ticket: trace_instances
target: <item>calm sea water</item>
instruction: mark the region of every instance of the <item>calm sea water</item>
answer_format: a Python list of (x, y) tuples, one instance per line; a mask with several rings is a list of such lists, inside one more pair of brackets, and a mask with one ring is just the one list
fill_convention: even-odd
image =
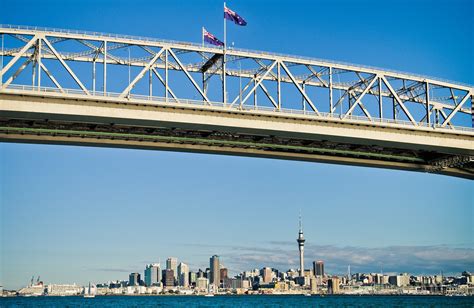
[(72, 297), (0, 298), (0, 307), (90, 307), (94, 306), (103, 307), (188, 307), (192, 306), (205, 307), (317, 307), (469, 307), (474, 308), (474, 297), (447, 297), (425, 296), (330, 296), (323, 297), (287, 296), (272, 296), (257, 295), (253, 296), (217, 296), (213, 297), (193, 296), (100, 296), (89, 299), (78, 297)]

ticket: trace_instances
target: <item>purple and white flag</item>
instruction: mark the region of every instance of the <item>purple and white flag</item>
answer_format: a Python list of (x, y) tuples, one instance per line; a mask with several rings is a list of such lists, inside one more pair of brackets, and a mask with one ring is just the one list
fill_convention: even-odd
[(239, 15), (235, 12), (226, 7), (224, 7), (224, 18), (233, 22), (238, 25), (243, 26), (247, 25), (247, 22)]
[(218, 39), (212, 34), (207, 31), (207, 30), (203, 28), (203, 37), (205, 42), (218, 46), (224, 46), (224, 43)]

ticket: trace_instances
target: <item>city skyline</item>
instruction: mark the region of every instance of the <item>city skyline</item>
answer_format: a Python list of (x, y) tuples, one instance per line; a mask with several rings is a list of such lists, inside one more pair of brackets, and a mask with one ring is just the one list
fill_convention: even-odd
[[(284, 269), (298, 266), (298, 252), (295, 238), (298, 210), (302, 211), (305, 224), (305, 268), (310, 268), (314, 260), (325, 260), (325, 272), (343, 274), (350, 264), (353, 271), (371, 271), (424, 273), (474, 271), (473, 181), (429, 174), (313, 163), (213, 155), (102, 148), (1, 143), (0, 147), (1, 225), (0, 284), (7, 288), (18, 288), (25, 285), (33, 275), (40, 275), (49, 281), (86, 283), (91, 280), (117, 279), (137, 270), (143, 275), (144, 265), (176, 256), (194, 270), (209, 267), (209, 257), (216, 253), (233, 274), (254, 265), (257, 269), (267, 266)], [(228, 42), (235, 42), (236, 47), (324, 58), (405, 71), (474, 84), (473, 46), (452, 43), (473, 39), (472, 20), (472, 1), (445, 2), (431, 8), (421, 1), (412, 3), (413, 9), (407, 12), (400, 6), (387, 7), (376, 2), (367, 2), (363, 5), (349, 2), (301, 2), (308, 9), (303, 10), (289, 1), (263, 2), (240, 1), (227, 4), (244, 16), (249, 24), (245, 29), (228, 28)], [(154, 12), (155, 19), (143, 19), (143, 6), (117, 0), (113, 7), (107, 2), (72, 2), (59, 6), (53, 1), (42, 1), (42, 15), (23, 11), (23, 5), (36, 5), (34, 1), (5, 3), (0, 15), (2, 23), (76, 29), (153, 37), (200, 43), (201, 26), (220, 37), (222, 1), (210, 1), (197, 4), (189, 0), (181, 6), (167, 3), (146, 4), (147, 10)], [(336, 24), (328, 12), (336, 12), (341, 7), (354, 13)], [(353, 37), (353, 28), (365, 29), (371, 35)], [(127, 11), (127, 22), (116, 23), (117, 15)], [(401, 16), (412, 24), (388, 23)], [(281, 24), (275, 21), (284, 15), (288, 22)], [(413, 13), (424, 11), (423, 19)], [(167, 22), (170, 27), (156, 27)], [(374, 27), (377, 21), (384, 27)]]

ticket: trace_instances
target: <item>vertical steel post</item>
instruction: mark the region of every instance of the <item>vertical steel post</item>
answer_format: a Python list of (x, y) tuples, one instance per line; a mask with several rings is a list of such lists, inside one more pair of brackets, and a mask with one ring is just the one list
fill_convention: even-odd
[(92, 64), (92, 85), (93, 95), (95, 95), (96, 89), (96, 60), (94, 57)]
[(379, 82), (378, 86), (379, 94), (379, 116), (381, 120), (383, 117), (383, 104), (382, 87), (382, 79), (383, 78), (379, 77)]
[(38, 52), (37, 56), (38, 70), (38, 91), (40, 90), (41, 84), (41, 59), (42, 55), (41, 51), (42, 47), (42, 40), (40, 37), (38, 40)]
[(167, 48), (165, 51), (165, 102), (168, 102), (168, 54), (169, 52)]
[(471, 127), (474, 128), (474, 93), (472, 93), (471, 98), (471, 116), (472, 122)]
[(333, 80), (332, 71), (332, 67), (329, 67), (329, 95), (330, 111), (331, 116), (333, 112)]
[[(302, 94), (302, 104), (303, 110), (305, 110), (306, 104), (306, 102), (304, 97)], [(302, 87), (303, 92), (305, 92), (305, 84), (303, 80)]]
[(257, 109), (257, 75), (255, 75), (254, 78), (254, 88), (255, 86), (254, 93), (254, 109)]
[(396, 102), (396, 101), (394, 96), (392, 97), (393, 107), (393, 118), (396, 122), (397, 119), (397, 115)]
[[(130, 85), (131, 81), (131, 61), (130, 48), (130, 44), (128, 47), (128, 83), (127, 88)], [(132, 89), (131, 87), (127, 94), (127, 98), (130, 98), (131, 90)]]
[(427, 81), (425, 84), (426, 96), (425, 94), (426, 106), (426, 111), (427, 125), (430, 126), (431, 126), (431, 116), (429, 99), (429, 84)]
[(152, 97), (152, 67), (150, 67), (149, 72), (149, 91), (150, 101)]
[(281, 110), (281, 65), (279, 61), (277, 64), (277, 93), (278, 105), (278, 109)]
[(36, 47), (34, 51), (33, 59), (32, 64), (32, 85), (33, 89), (35, 87), (36, 75), (37, 57), (37, 44)]
[(239, 58), (239, 103), (241, 106), (242, 102), (242, 77), (241, 66), (241, 62)]
[[(226, 91), (227, 93), (226, 84), (226, 51), (227, 47), (226, 42), (226, 20), (227, 19), (223, 18), (224, 34), (224, 41), (223, 52), (222, 71), (222, 83), (223, 97), (223, 101), (224, 107), (226, 104)], [(224, 4), (224, 10), (225, 12), (226, 5), (225, 1)]]
[(104, 53), (103, 74), (104, 74), (103, 79), (103, 88), (104, 96), (106, 96), (107, 88), (107, 41), (104, 41)]
[(1, 59), (0, 76), (0, 88), (3, 84), (3, 74), (4, 60), (4, 35), (2, 32), (2, 47), (1, 45), (2, 52)]

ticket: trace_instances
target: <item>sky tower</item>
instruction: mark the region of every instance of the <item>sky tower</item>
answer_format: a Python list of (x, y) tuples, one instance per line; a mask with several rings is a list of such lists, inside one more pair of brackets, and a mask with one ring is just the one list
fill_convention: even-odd
[(300, 213), (299, 220), (299, 234), (297, 240), (298, 245), (299, 249), (300, 269), (300, 277), (304, 277), (304, 246), (305, 240), (303, 235), (302, 222), (301, 215)]

